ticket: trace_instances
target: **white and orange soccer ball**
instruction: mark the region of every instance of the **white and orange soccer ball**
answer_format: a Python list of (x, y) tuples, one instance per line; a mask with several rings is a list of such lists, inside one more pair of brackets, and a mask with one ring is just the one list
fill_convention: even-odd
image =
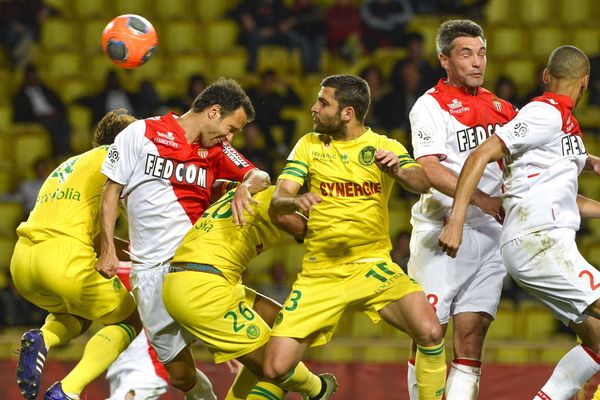
[(113, 63), (122, 68), (130, 69), (139, 67), (148, 61), (156, 49), (158, 42), (157, 34), (153, 26), (146, 18), (133, 14), (126, 14), (114, 18), (105, 28), (102, 33), (102, 48), (104, 52), (110, 59)]

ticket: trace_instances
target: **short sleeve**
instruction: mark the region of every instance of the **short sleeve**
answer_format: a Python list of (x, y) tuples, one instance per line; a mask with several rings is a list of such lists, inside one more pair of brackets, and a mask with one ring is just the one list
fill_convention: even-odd
[(223, 151), (219, 168), (215, 175), (215, 179), (226, 179), (241, 182), (249, 171), (256, 168), (255, 166), (240, 153), (227, 143), (223, 143)]
[(559, 110), (548, 104), (539, 101), (535, 101), (528, 104), (519, 112), (515, 118), (503, 126), (496, 129), (495, 134), (503, 141), (511, 155), (522, 153), (529, 149), (541, 146), (554, 140), (556, 134), (561, 132), (562, 124), (562, 118)]
[(145, 136), (146, 124), (144, 120), (140, 120), (131, 124), (118, 134), (115, 139), (114, 143), (110, 145), (107, 155), (102, 166), (102, 173), (112, 180), (122, 185), (126, 185), (130, 180), (143, 148), (143, 143)]
[(417, 163), (415, 161), (404, 146), (399, 142), (393, 139), (387, 139), (384, 144), (384, 149), (390, 151), (394, 152), (398, 157), (400, 167), (403, 168), (419, 167), (421, 166)]
[(414, 157), (417, 159), (424, 156), (433, 155), (440, 155), (443, 160), (447, 155), (446, 142), (447, 138), (446, 127), (443, 114), (437, 102), (432, 96), (426, 94), (419, 98), (411, 110), (409, 115), (411, 130), (412, 143), (414, 151)]
[(309, 161), (308, 157), (309, 153), (308, 149), (309, 145), (308, 135), (306, 135), (298, 141), (288, 157), (286, 164), (278, 178), (278, 180), (287, 179), (295, 182), (301, 185), (303, 185), (307, 178)]

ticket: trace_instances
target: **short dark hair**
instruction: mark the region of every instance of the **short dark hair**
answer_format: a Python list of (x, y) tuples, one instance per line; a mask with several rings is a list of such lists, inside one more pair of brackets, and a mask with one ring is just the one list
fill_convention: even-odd
[(95, 148), (102, 145), (109, 145), (113, 143), (115, 138), (119, 133), (137, 119), (129, 114), (127, 110), (123, 108), (120, 108), (109, 112), (99, 121), (95, 130), (92, 143)]
[(560, 79), (577, 79), (590, 74), (590, 63), (588, 58), (585, 53), (575, 46), (565, 45), (557, 48), (550, 54), (547, 65), (548, 72), (554, 77)]
[(333, 95), (339, 105), (340, 109), (347, 107), (353, 107), (357, 119), (363, 123), (367, 114), (371, 100), (370, 90), (367, 82), (363, 79), (357, 76), (340, 74), (327, 77), (321, 82), (321, 87), (330, 87), (336, 89)]
[(200, 112), (213, 105), (219, 105), (221, 108), (221, 117), (224, 117), (242, 107), (247, 117), (248, 122), (252, 121), (256, 115), (251, 101), (246, 93), (234, 79), (220, 78), (204, 89), (196, 98), (193, 102), (191, 107), (194, 112)]
[(453, 40), (460, 37), (481, 37), (484, 43), (486, 43), (486, 39), (482, 28), (476, 23), (470, 20), (448, 20), (441, 24), (438, 30), (436, 38), (436, 49), (438, 54), (442, 54), (449, 56), (453, 46)]

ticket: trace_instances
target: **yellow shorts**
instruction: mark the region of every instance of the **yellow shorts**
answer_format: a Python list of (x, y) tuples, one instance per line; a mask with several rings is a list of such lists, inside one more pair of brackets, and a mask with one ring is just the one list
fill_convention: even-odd
[(96, 257), (93, 248), (85, 245), (79, 241), (68, 237), (52, 239), (33, 244), (29, 239), (21, 237), (16, 244), (10, 267), (13, 281), (20, 294), (30, 302), (52, 313), (68, 313), (89, 320), (98, 320), (119, 308), (119, 314), (102, 323), (113, 323), (120, 322), (131, 314), (135, 309), (135, 301), (117, 277), (106, 279), (95, 270)]
[(291, 292), (276, 320), (271, 336), (289, 337), (302, 339), (317, 333), (310, 346), (320, 346), (330, 341), (341, 316), (347, 308), (365, 312), (375, 324), (381, 320), (379, 310), (408, 294), (422, 289), (416, 282), (406, 275), (398, 265), (388, 260), (373, 262), (344, 264), (301, 272), (294, 284)]
[(269, 338), (270, 328), (264, 320), (252, 309), (256, 295), (255, 291), (241, 284), (232, 285), (222, 276), (204, 272), (192, 271), (169, 272), (165, 279), (163, 287), (163, 302), (170, 315), (187, 330), (202, 340), (213, 355), (216, 364), (248, 354), (266, 344)]

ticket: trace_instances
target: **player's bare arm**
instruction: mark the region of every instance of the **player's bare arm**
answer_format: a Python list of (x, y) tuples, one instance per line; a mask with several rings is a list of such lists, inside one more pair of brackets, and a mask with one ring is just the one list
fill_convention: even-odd
[(581, 218), (600, 218), (600, 202), (586, 197), (579, 194), (577, 196), (577, 204)]
[(586, 160), (586, 164), (584, 165), (584, 169), (594, 171), (595, 175), (600, 175), (600, 157), (590, 154), (588, 154), (588, 156)]
[(381, 170), (391, 176), (407, 190), (419, 194), (425, 193), (431, 188), (431, 183), (421, 167), (416, 166), (408, 168), (401, 168), (399, 158), (394, 152), (382, 149), (378, 149), (375, 155), (376, 164)]
[(322, 201), (322, 200), (318, 194), (311, 192), (304, 193), (299, 196), (301, 185), (293, 181), (285, 179), (280, 179), (277, 183), (276, 189), (272, 198), (269, 211), (271, 215), (280, 215), (293, 214), (297, 211), (300, 211), (306, 215), (311, 211), (314, 206)]
[[(454, 198), (456, 191), (458, 179), (457, 174), (440, 163), (440, 159), (435, 155), (420, 157), (417, 161), (423, 168), (431, 182), (433, 188), (450, 197)], [(491, 196), (476, 188), (470, 199), (470, 203), (480, 208), (483, 212), (492, 216), (500, 223), (503, 223), (504, 213), (502, 206), (502, 202), (500, 198)]]
[(269, 215), (272, 221), (275, 226), (291, 235), (299, 242), (303, 242), (307, 229), (307, 223), (308, 219), (304, 215), (299, 212), (296, 212), (292, 214), (285, 214), (275, 215), (270, 207), (269, 210)]
[(254, 194), (266, 189), (270, 186), (270, 176), (264, 171), (257, 169), (251, 169), (245, 176), (235, 193), (231, 205), (233, 213), (233, 222), (238, 225), (245, 225), (244, 210), (245, 210), (251, 215), (255, 215), (251, 207), (258, 202), (251, 196)]
[(486, 167), (489, 162), (496, 161), (509, 154), (507, 149), (501, 140), (497, 136), (492, 136), (470, 154), (464, 164), (459, 177), (453, 203), (452, 211), (447, 223), (444, 227), (440, 236), (439, 241), (441, 248), (451, 257), (456, 257), (459, 248), (462, 240), (463, 227), (467, 212), (468, 206)]
[(119, 261), (113, 239), (114, 233), (115, 223), (118, 215), (119, 201), (120, 196), (123, 186), (109, 179), (107, 179), (103, 189), (100, 214), (101, 225), (100, 242), (100, 254), (95, 267), (98, 272), (106, 278), (110, 278), (114, 276), (119, 265)]

